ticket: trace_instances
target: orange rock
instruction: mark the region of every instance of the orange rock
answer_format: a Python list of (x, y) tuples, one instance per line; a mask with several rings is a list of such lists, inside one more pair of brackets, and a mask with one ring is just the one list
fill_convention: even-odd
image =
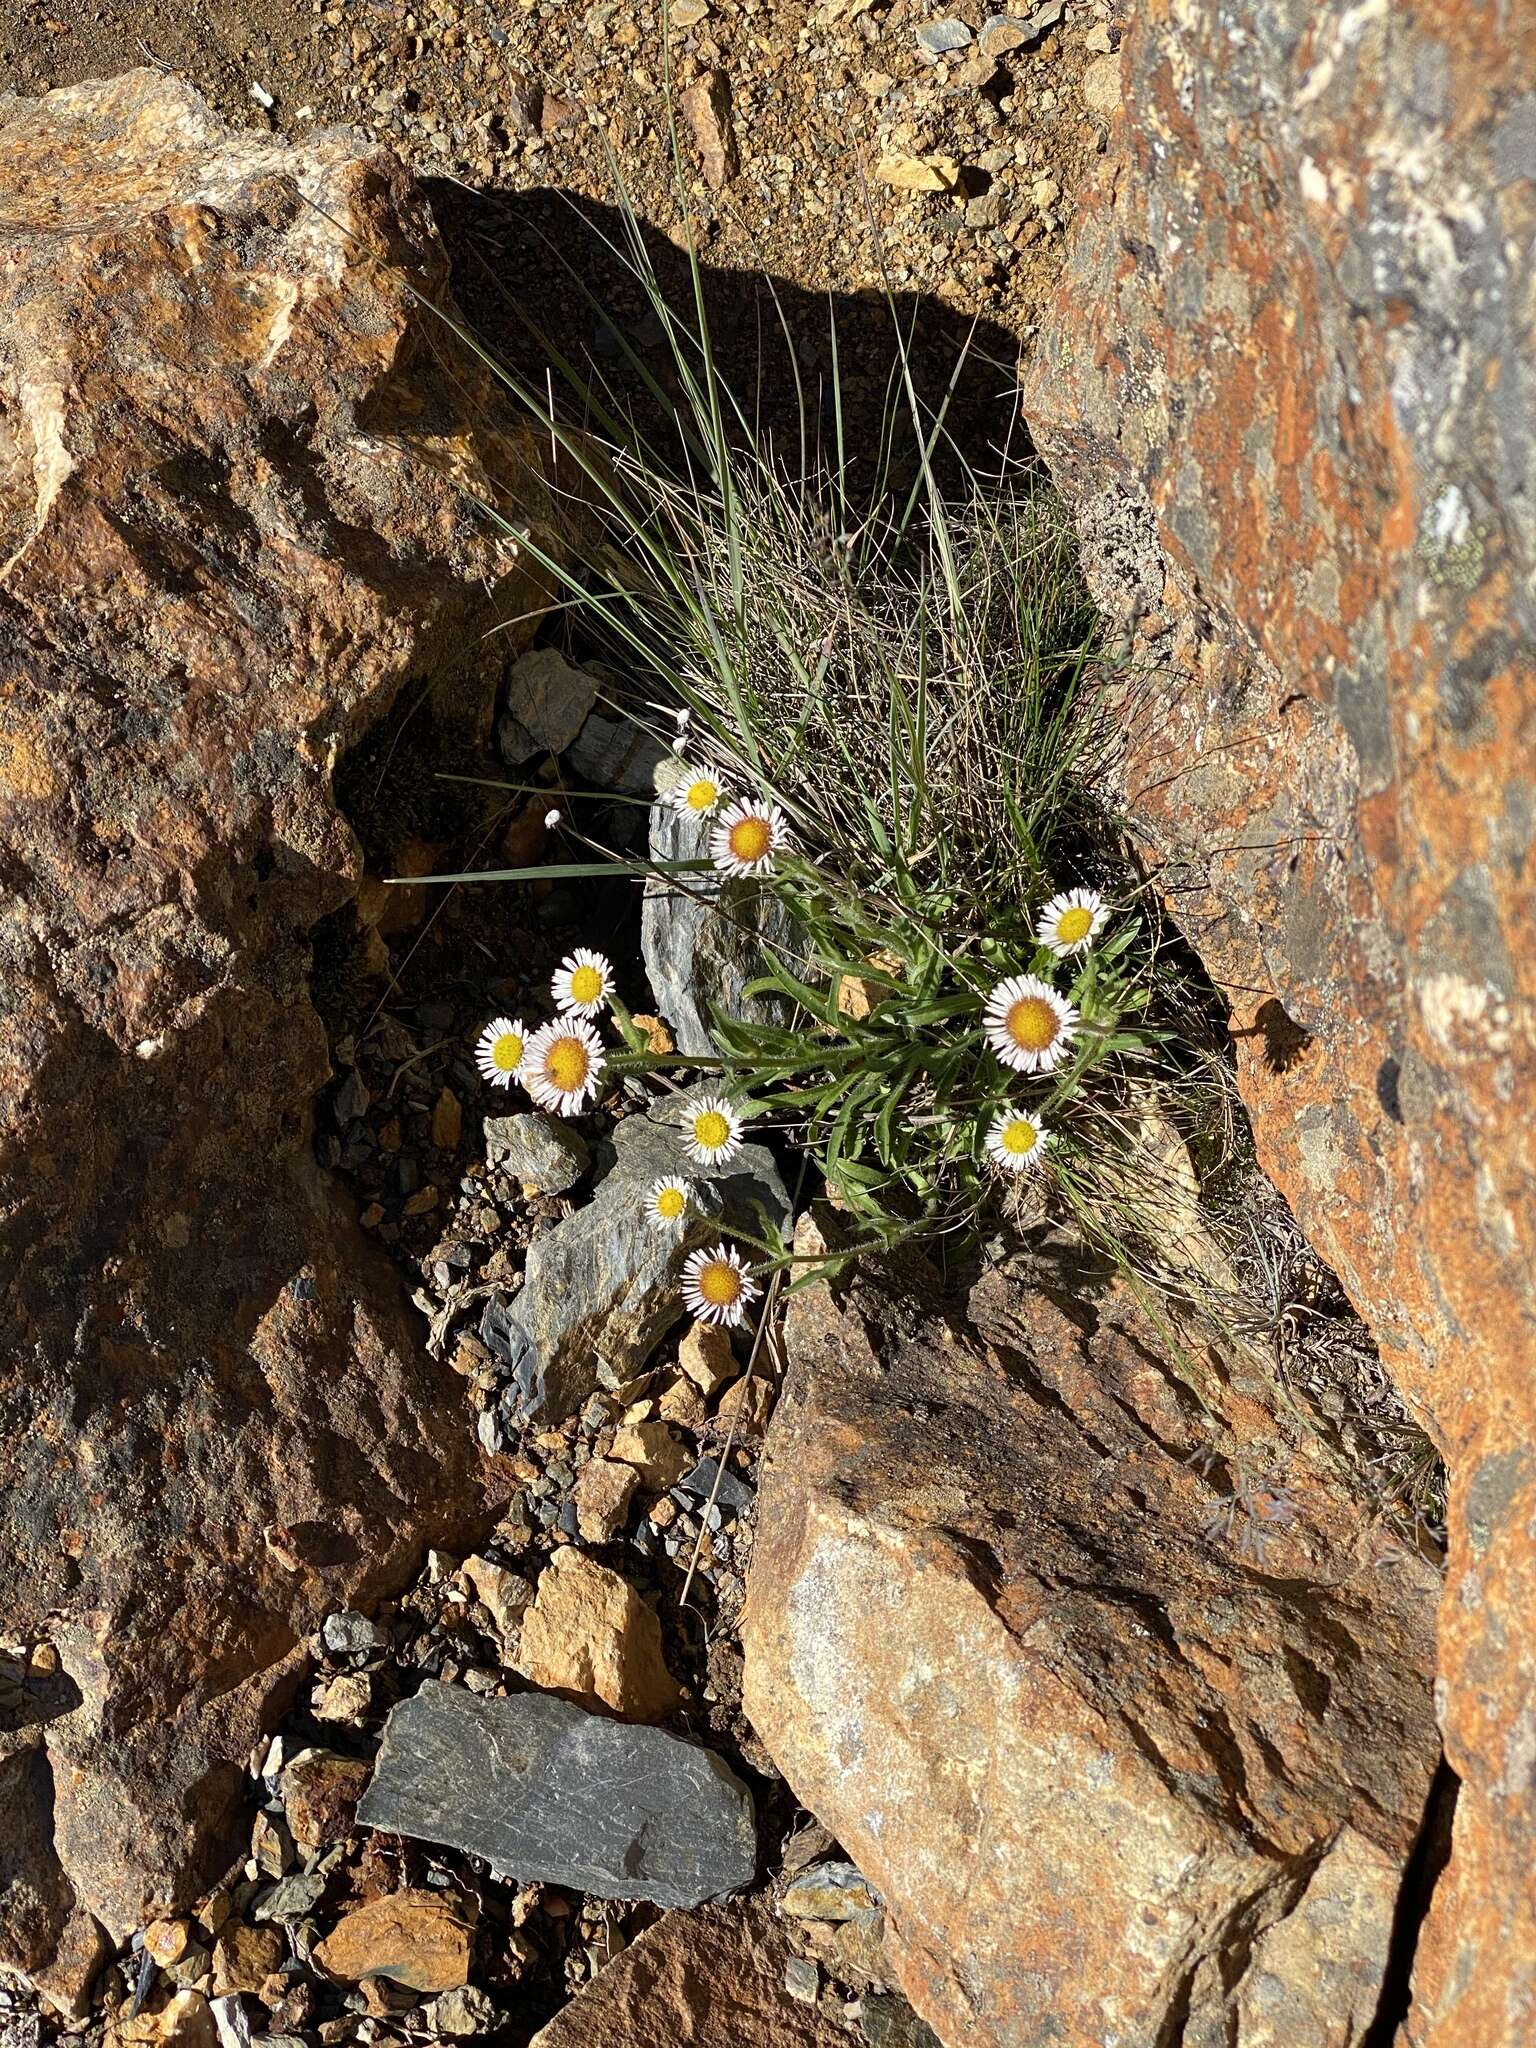
[(745, 1713), (798, 1797), (838, 1839), (888, 1906), (887, 1946), (908, 1996), (945, 2041), (1000, 2048), (1047, 2036), (1068, 2048), (1186, 2036), (1329, 2048), (1364, 2033), (1377, 2009), (1404, 1869), (1417, 1836), (1439, 1747), (1428, 1685), (1437, 1577), (1415, 1557), (1372, 1573), (1358, 1556), (1359, 1476), (1300, 1423), (1279, 1386), (1161, 1336), (1110, 1280), (1096, 1283), (1088, 1330), (1036, 1290), (990, 1275), (971, 1294), (972, 1324), (896, 1268), (790, 1296), (785, 1316), (790, 1398), (778, 1407), (764, 1457), (745, 1619)]
[(285, 1815), (295, 1842), (302, 1848), (315, 1849), (345, 1838), (353, 1828), (356, 1806), (372, 1775), (370, 1763), (320, 1749), (304, 1750), (283, 1768), (280, 1783)]
[(784, 1986), (785, 1967), (798, 1952), (759, 1902), (734, 1903), (666, 1914), (635, 1941), (533, 2038), (529, 2048), (696, 2048), (850, 2048), (850, 2036), (838, 2019), (791, 1999)]
[(665, 1666), (659, 1620), (627, 1581), (569, 1545), (555, 1551), (538, 1579), (535, 1601), (522, 1622), (515, 1667), (536, 1686), (567, 1695), (589, 1705), (601, 1702), (628, 1720), (661, 1720), (679, 1702), (678, 1686)]
[(212, 1992), (215, 1997), (236, 1994), (260, 1994), (264, 1986), (279, 1970), (288, 1953), (286, 1941), (278, 1928), (229, 1920), (220, 1932), (214, 1945), (212, 1961)]
[(473, 1934), (463, 1901), (434, 1892), (407, 1890), (378, 1899), (349, 1911), (314, 1952), (317, 1961), (330, 1975), (352, 1983), (376, 1975), (428, 1995), (462, 1986), (468, 1980)]
[(578, 1529), (584, 1541), (601, 1544), (615, 1540), (624, 1528), (631, 1500), (638, 1482), (638, 1475), (632, 1466), (594, 1457), (579, 1471), (572, 1490), (577, 1511)]
[[(1450, 1469), (1449, 1564), (1439, 1643), (1446, 1755), (1459, 1780), (1451, 1868), (1436, 1890), (1427, 1949), (1454, 1962), (1420, 1981), (1404, 2035), (1417, 2048), (1509, 2048), (1536, 2038), (1536, 1801), (1512, 1789), (1528, 1782), (1536, 1667), (1536, 1131), (1536, 872), (1530, 816), (1536, 771), (1529, 461), (1507, 459), (1513, 420), (1528, 417), (1536, 328), (1526, 255), (1536, 223), (1528, 110), (1512, 126), (1510, 82), (1536, 77), (1536, 14), (1435, 1), (1359, 13), (1348, 49), (1327, 43), (1306, 0), (1238, 0), (1233, 7), (1148, 9), (1128, 30), (1119, 59), (1125, 102), (1034, 357), (1024, 397), (1033, 435), (1077, 517), (1094, 595), (1118, 622), (1147, 621), (1156, 657), (1130, 688), (1118, 795), (1155, 868), (1178, 849), (1172, 912), (1233, 1004), (1240, 1079), (1263, 1164), (1373, 1330), (1390, 1374), (1438, 1442)], [(1274, 56), (1263, 75), (1231, 61), (1236, 40), (1259, 36)], [(1427, 125), (1416, 82), (1429, 70), (1452, 123)], [(1471, 236), (1444, 238), (1469, 192), (1480, 194)]]
[(229, 1863), (248, 1824), (245, 1760), (295, 1678), (294, 1652), (328, 1609), (408, 1579), (425, 1547), (476, 1527), (485, 1492), (443, 1369), (427, 1355), (389, 1258), (333, 1197), (314, 1161), (312, 1113), (331, 1072), (324, 1026), (308, 995), (313, 933), (358, 887), (359, 838), (338, 804), (332, 771), (428, 665), (438, 679), (433, 712), (472, 736), (495, 700), (480, 643), (509, 619), (536, 619), (547, 581), (473, 510), (487, 492), (542, 525), (551, 507), (526, 426), (443, 362), (435, 302), (448, 272), (426, 203), (395, 156), (354, 136), (286, 138), (227, 126), (177, 78), (145, 69), (0, 106), (0, 218), (4, 218), (0, 606), (0, 1194), (10, 1262), (36, 1282), (0, 1295), (0, 1609), (19, 1620), (52, 1616), (79, 1710), (47, 1718), (51, 1799), (34, 1912), (0, 1914), (0, 1954), (72, 1999), (103, 1923), (117, 1939), (196, 1896)]

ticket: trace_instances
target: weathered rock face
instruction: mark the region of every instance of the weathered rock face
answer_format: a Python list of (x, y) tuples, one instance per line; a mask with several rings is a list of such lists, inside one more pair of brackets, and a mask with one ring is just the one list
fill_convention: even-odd
[(1243, 1083), (1265, 1165), (1372, 1325), (1396, 1380), (1433, 1429), (1452, 1470), (1451, 1571), (1440, 1631), (1446, 1753), (1462, 1781), (1451, 1870), (1437, 1898), (1413, 2041), (1497, 2044), (1536, 2035), (1536, 1801), (1531, 1797), (1536, 1654), (1536, 1126), (1521, 1111), (1536, 1081), (1536, 426), (1536, 307), (1530, 257), (1536, 216), (1536, 14), (1492, 4), (1245, 0), (1217, 9), (1170, 0), (1143, 10), (1124, 45), (1124, 108), (1025, 395), (1035, 436), (1077, 513), (1095, 593), (1154, 653), (1128, 719), (1124, 796), (1181, 921), (1234, 1005)]
[(744, 1902), (689, 1912), (673, 1911), (645, 1932), (576, 1999), (534, 2037), (532, 2048), (847, 2048), (850, 2037), (836, 2020), (789, 1997), (783, 1975), (795, 1951), (762, 1903)]
[(1359, 2041), (1378, 2010), (1403, 1868), (1418, 1834), (1439, 1749), (1429, 1694), (1436, 1574), (1364, 1527), (1356, 1479), (1251, 1366), (1160, 1336), (1118, 1288), (1086, 1274), (1047, 1240), (1017, 1278), (990, 1274), (952, 1316), (938, 1309), (936, 1276), (914, 1269), (791, 1296), (786, 1384), (768, 1441), (745, 1625), (745, 1711), (796, 1791), (885, 1897), (888, 1941), (908, 1997), (945, 2040), (1010, 2048), (1037, 2037), (1080, 2048), (1170, 2040), (1340, 2048)]
[(462, 1416), (422, 1346), (393, 1271), (342, 1212), (310, 1159), (309, 1104), (329, 1075), (325, 1033), (307, 998), (308, 928), (356, 883), (357, 843), (331, 796), (331, 766), (410, 682), (446, 668), (448, 652), (537, 604), (538, 585), (465, 514), (455, 477), (541, 504), (512, 440), (464, 425), (462, 395), (423, 346), (428, 320), (389, 259), (431, 295), (446, 273), (427, 207), (394, 158), (338, 134), (292, 149), (272, 137), (227, 131), (174, 79), (143, 72), (0, 106), (0, 1194), (6, 1260), (0, 1303), (0, 1601), (9, 1634), (57, 1643), (70, 1707), (47, 1718), (45, 1778), (31, 1809), (51, 1816), (60, 1866), (30, 1880), (55, 1920), (70, 1895), (120, 1936), (196, 1886), (222, 1842), (250, 1748), (299, 1642), (327, 1607), (366, 1601), (474, 1515), (479, 1499)]

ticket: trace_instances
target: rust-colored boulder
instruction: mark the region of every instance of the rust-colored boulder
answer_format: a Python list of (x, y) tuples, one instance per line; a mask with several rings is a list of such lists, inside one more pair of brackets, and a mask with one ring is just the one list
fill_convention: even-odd
[(1536, 391), (1536, 11), (1478, 0), (1355, 5), (1343, 0), (1241, 0), (1220, 8), (1173, 3), (1139, 10), (1123, 46), (1124, 107), (1040, 342), (1025, 400), (1035, 437), (1077, 515), (1094, 592), (1147, 656), (1128, 690), (1120, 791), (1172, 908), (1233, 1005), (1242, 1081), (1263, 1162), (1373, 1328), (1394, 1378), (1437, 1438), (1451, 1469), (1450, 1566), (1440, 1643), (1445, 1751), (1461, 1782), (1451, 1868), (1437, 1895), (1430, 1950), (1440, 1959), (1416, 1984), (1413, 2048), (1496, 2047), (1536, 2038), (1536, 1806), (1531, 1775), (1536, 1658), (1536, 1125), (1526, 1109), (1536, 1090)]
[(68, 1698), (49, 1707), (29, 1810), (52, 1827), (51, 1872), (33, 1868), (10, 1960), (43, 1971), (46, 1925), (77, 1950), (81, 1911), (121, 1936), (194, 1893), (226, 1856), (249, 1755), (325, 1610), (368, 1602), (480, 1512), (477, 1458), (446, 1374), (429, 1360), (397, 1275), (313, 1161), (310, 1106), (330, 1074), (325, 1033), (309, 999), (310, 929), (356, 888), (360, 852), (332, 794), (332, 767), (411, 683), (454, 678), (456, 652), (539, 601), (519, 557), (466, 508), (457, 480), (543, 502), (493, 412), (474, 424), (419, 299), (443, 289), (446, 264), (424, 199), (395, 159), (342, 132), (297, 145), (224, 126), (174, 78), (145, 70), (32, 100), (0, 99), (0, 878), (0, 1604), (8, 1635), (57, 1645)]
[(1003, 2048), (1046, 2037), (1066, 2048), (1176, 2039), (1337, 2048), (1360, 2041), (1379, 2008), (1403, 1869), (1419, 1833), (1439, 1750), (1430, 1697), (1436, 1574), (1419, 1558), (1380, 1544), (1364, 1525), (1358, 1475), (1304, 1427), (1258, 1367), (1155, 1330), (1116, 1283), (1086, 1273), (1065, 1247), (1043, 1239), (1024, 1277), (987, 1276), (964, 1305), (940, 1303), (936, 1275), (914, 1265), (789, 1298), (786, 1384), (768, 1437), (746, 1611), (744, 1710), (799, 1798), (831, 1830), (887, 1904), (887, 1945), (909, 1999), (948, 2044)]
[(643, 1933), (535, 2036), (529, 2048), (849, 2048), (849, 2032), (828, 2013), (795, 2000), (785, 1988), (785, 1969), (797, 1951), (761, 1901), (741, 1901), (689, 1911), (672, 1911)]

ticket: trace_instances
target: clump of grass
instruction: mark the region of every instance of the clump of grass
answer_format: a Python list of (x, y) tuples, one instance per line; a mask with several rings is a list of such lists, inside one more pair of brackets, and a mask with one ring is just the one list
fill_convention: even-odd
[[(1106, 662), (1062, 507), (1039, 476), (1020, 464), (978, 476), (946, 433), (943, 407), (925, 413), (902, 354), (875, 448), (851, 449), (837, 366), (795, 449), (771, 446), (729, 391), (713, 357), (696, 269), (695, 319), (683, 323), (660, 290), (636, 226), (629, 257), (669, 345), (666, 386), (629, 350), (624, 366), (674, 428), (674, 447), (660, 454), (627, 411), (611, 374), (563, 364), (579, 427), (537, 390), (520, 390), (583, 483), (587, 539), (575, 566), (545, 553), (579, 631), (652, 711), (656, 734), (674, 748), (672, 778), (704, 778), (772, 824), (772, 852), (749, 866), (782, 915), (761, 934), (763, 977), (749, 993), (778, 999), (769, 1022), (717, 1015), (714, 1059), (692, 1063), (805, 1147), (872, 1243), (969, 1224), (996, 1201), (1018, 1208), (1023, 1188), (1051, 1186), (1122, 1255), (1132, 1243), (1100, 1196), (1111, 1158), (1134, 1180), (1149, 1097), (1191, 1073), (1177, 1046), (1180, 976), (1102, 794)], [(695, 858), (664, 863), (671, 881), (721, 903), (704, 828)], [(1079, 942), (1063, 946), (1041, 917), (1060, 890), (1083, 891)], [(1031, 1006), (1053, 1036), (1038, 1058), (1000, 1031)], [(890, 458), (902, 412), (918, 446), (915, 476), (898, 482)], [(664, 1064), (632, 1032), (612, 1067), (654, 1075)]]

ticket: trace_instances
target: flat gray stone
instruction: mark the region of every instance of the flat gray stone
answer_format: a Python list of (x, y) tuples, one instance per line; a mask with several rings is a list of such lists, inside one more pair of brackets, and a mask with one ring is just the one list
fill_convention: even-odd
[(548, 646), (532, 648), (518, 657), (509, 674), (506, 707), (498, 724), (497, 739), (502, 761), (515, 767), (539, 752), (562, 753), (575, 740), (598, 698), (598, 678), (568, 662), (558, 650)]
[(967, 24), (955, 18), (947, 18), (919, 26), (915, 32), (916, 41), (924, 52), (934, 57), (968, 47), (973, 39), (973, 32)]
[[(680, 1052), (704, 1058), (716, 1052), (711, 1007), (743, 1021), (782, 1021), (782, 1005), (744, 994), (745, 985), (763, 973), (762, 937), (787, 948), (793, 937), (787, 917), (773, 896), (758, 883), (703, 874), (647, 881), (642, 907), (642, 948), (647, 973), (659, 1010), (671, 1027)], [(651, 809), (650, 850), (653, 862), (706, 858), (711, 824), (657, 802)]]
[(508, 1174), (526, 1187), (550, 1195), (566, 1192), (588, 1171), (591, 1161), (590, 1149), (581, 1134), (569, 1124), (538, 1110), (502, 1117), (489, 1117), (484, 1120), (487, 1165)]
[[(771, 1155), (761, 1146), (747, 1145), (723, 1172), (708, 1179), (686, 1158), (678, 1129), (636, 1115), (618, 1125), (613, 1136), (614, 1162), (590, 1202), (536, 1237), (528, 1253), (523, 1287), (514, 1297), (492, 1296), (482, 1317), (481, 1338), (513, 1371), (498, 1408), (505, 1424), (553, 1425), (576, 1412), (600, 1385), (603, 1366), (615, 1385), (637, 1374), (662, 1336), (683, 1313), (680, 1279), (684, 1253), (714, 1240), (733, 1219), (760, 1235), (765, 1214), (782, 1231), (790, 1224), (789, 1200)], [(649, 1225), (642, 1202), (647, 1188), (659, 1176), (679, 1173), (694, 1179), (697, 1201), (706, 1209), (679, 1241), (663, 1238)]]
[(617, 790), (636, 795), (651, 795), (655, 788), (655, 770), (668, 751), (649, 733), (626, 717), (609, 717), (595, 710), (587, 719), (568, 751), (568, 765), (573, 782), (594, 790)]
[(498, 1876), (517, 1882), (552, 1882), (603, 1898), (644, 1899), (665, 1907), (691, 1907), (742, 1888), (755, 1876), (757, 1847), (752, 1794), (717, 1755), (659, 1728), (626, 1725), (541, 1692), (490, 1700), (433, 1680), (389, 1715), (372, 1783), (358, 1808), (358, 1823), (482, 1857)]

